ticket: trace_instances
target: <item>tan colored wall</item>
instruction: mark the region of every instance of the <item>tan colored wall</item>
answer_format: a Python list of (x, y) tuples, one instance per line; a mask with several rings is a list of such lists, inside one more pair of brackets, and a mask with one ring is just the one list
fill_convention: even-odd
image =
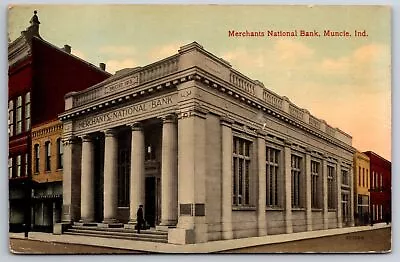
[[(41, 183), (60, 181), (62, 181), (63, 169), (57, 169), (57, 139), (62, 137), (62, 123), (57, 120), (56, 121), (52, 121), (39, 126), (32, 127), (32, 158), (31, 160), (32, 180)], [(51, 162), (50, 171), (45, 171), (45, 143), (50, 140), (51, 146)], [(39, 162), (39, 173), (35, 173), (35, 154), (34, 149), (36, 144), (39, 144), (40, 159)]]
[[(367, 195), (370, 196), (369, 190), (370, 188), (370, 161), (368, 156), (362, 153), (358, 152), (357, 151), (354, 155), (354, 183), (355, 195), (359, 194), (363, 195)], [(363, 167), (365, 170), (365, 184), (363, 187), (362, 180), (362, 171)], [(359, 176), (361, 176), (361, 185), (359, 185)], [(359, 172), (359, 167), (361, 167), (361, 175)]]

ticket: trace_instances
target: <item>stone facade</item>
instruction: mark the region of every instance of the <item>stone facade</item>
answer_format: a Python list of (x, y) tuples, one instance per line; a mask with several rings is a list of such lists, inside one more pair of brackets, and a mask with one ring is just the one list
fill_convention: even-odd
[[(180, 48), (177, 54), (147, 66), (121, 70), (112, 77), (84, 91), (69, 93), (65, 101), (66, 111), (62, 114), (65, 164), (63, 186), (63, 223), (97, 223), (102, 226), (121, 222), (128, 228), (136, 223), (136, 209), (143, 203), (147, 220), (159, 230), (168, 230), (168, 242), (177, 244), (198, 243), (214, 240), (238, 238), (324, 229), (346, 226), (354, 224), (352, 196), (353, 149), (351, 136), (321, 120), (264, 87), (260, 81), (250, 79), (232, 68), (229, 63), (208, 52), (195, 42)], [(129, 183), (118, 183), (128, 177)], [(125, 194), (129, 190), (129, 200)], [(130, 210), (122, 215), (122, 210)]]

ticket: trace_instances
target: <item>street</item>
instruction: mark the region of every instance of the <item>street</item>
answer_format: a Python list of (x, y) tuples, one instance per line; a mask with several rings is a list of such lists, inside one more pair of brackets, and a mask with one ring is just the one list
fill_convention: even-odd
[[(291, 253), (306, 252), (364, 252), (373, 251), (382, 252), (391, 250), (391, 227), (382, 229), (332, 236), (305, 240), (274, 244), (243, 248), (221, 252), (224, 253), (264, 253), (287, 252)], [(10, 249), (13, 253), (22, 254), (140, 254), (144, 254), (148, 252), (108, 248), (73, 244), (68, 244), (44, 242), (32, 240), (18, 239), (10, 239)]]

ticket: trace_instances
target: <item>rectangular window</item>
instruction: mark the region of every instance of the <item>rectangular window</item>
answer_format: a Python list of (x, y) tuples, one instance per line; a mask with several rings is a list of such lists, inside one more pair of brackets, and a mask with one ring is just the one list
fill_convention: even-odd
[(384, 175), (380, 174), (380, 189), (381, 193), (383, 189), (383, 176)]
[(333, 166), (328, 166), (327, 182), (328, 184), (328, 208), (330, 209), (334, 209), (335, 207), (335, 193), (334, 178), (334, 174), (335, 170)]
[(359, 167), (358, 178), (358, 185), (361, 186), (361, 167)]
[(363, 168), (362, 171), (362, 186), (365, 187), (365, 168)]
[(8, 160), (8, 166), (9, 178), (12, 178), (13, 176), (13, 159), (11, 156)]
[(291, 159), (291, 169), (292, 195), (292, 207), (295, 208), (300, 208), (302, 203), (301, 198), (301, 169), (301, 162), (302, 158), (298, 156), (292, 154)]
[(318, 194), (319, 190), (318, 185), (320, 165), (320, 163), (316, 161), (311, 161), (311, 190), (312, 208), (319, 208), (319, 199)]
[(372, 175), (372, 180), (371, 178), (372, 182), (372, 189), (376, 188), (375, 187), (375, 173), (373, 170)]
[(39, 167), (40, 155), (40, 151), (39, 144), (36, 144), (34, 147), (34, 157), (35, 161), (34, 163), (35, 173), (39, 173)]
[(19, 177), (21, 177), (21, 155), (18, 155), (16, 161), (16, 166), (17, 166), (16, 168), (17, 172), (16, 176)]
[(278, 187), (279, 165), (279, 155), (280, 151), (279, 150), (267, 147), (266, 150), (266, 165), (267, 191), (266, 200), (267, 206), (276, 207), (280, 206), (279, 201)]
[(234, 146), (233, 159), (234, 166), (233, 175), (233, 205), (236, 206), (250, 205), (250, 187), (249, 189), (250, 181), (251, 145), (252, 143), (247, 140), (235, 137), (233, 140), (233, 148)]
[(28, 155), (26, 152), (24, 162), (24, 174), (27, 178), (28, 174), (28, 170), (29, 172), (28, 165)]
[(16, 134), (20, 134), (22, 131), (22, 96), (18, 96), (17, 100), (16, 115)]
[(50, 141), (47, 141), (45, 144), (45, 153), (46, 159), (45, 164), (46, 162), (46, 171), (50, 171), (51, 169), (51, 145)]
[(14, 134), (14, 105), (13, 100), (10, 100), (8, 104), (8, 130), (9, 136), (13, 136)]
[(383, 218), (383, 207), (384, 206), (380, 205), (380, 220), (384, 219)]
[(368, 189), (369, 185), (369, 171), (370, 170), (366, 169), (366, 186)]
[(27, 92), (25, 96), (25, 131), (29, 131), (29, 130), (31, 126), (31, 103), (30, 92)]
[(373, 215), (372, 213), (372, 219), (375, 220), (376, 220), (375, 213), (375, 206), (373, 203), (372, 207), (372, 211)]
[(60, 137), (57, 141), (57, 167), (58, 169), (62, 169), (63, 167), (63, 144), (61, 139)]
[(348, 171), (346, 170), (341, 170), (342, 178), (342, 184), (345, 185), (349, 186), (349, 178)]

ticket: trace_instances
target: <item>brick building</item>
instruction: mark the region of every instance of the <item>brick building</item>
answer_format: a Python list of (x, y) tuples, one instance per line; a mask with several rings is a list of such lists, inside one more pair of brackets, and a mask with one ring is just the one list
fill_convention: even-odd
[(369, 215), (370, 195), (370, 161), (368, 156), (360, 152), (356, 152), (354, 155), (354, 180), (354, 191), (355, 219), (356, 225), (365, 225), (369, 223), (370, 213)]
[(390, 220), (391, 214), (391, 162), (387, 160), (372, 151), (368, 151), (363, 153), (370, 158), (370, 209), (372, 220), (375, 223)]
[[(9, 200), (10, 205), (9, 216), (10, 230), (15, 231), (22, 230), (23, 223), (29, 225), (33, 212), (31, 204), (34, 187), (32, 177), (32, 128), (39, 128), (42, 124), (57, 120), (57, 115), (64, 110), (64, 95), (73, 90), (82, 90), (107, 78), (111, 75), (99, 68), (71, 54), (71, 47), (65, 44), (64, 48), (59, 48), (42, 39), (39, 33), (40, 23), (35, 11), (34, 15), (30, 21), (30, 26), (15, 40), (8, 45), (9, 78), (8, 91), (8, 112), (9, 150), (8, 160), (9, 180)], [(40, 184), (48, 182), (34, 180)]]

